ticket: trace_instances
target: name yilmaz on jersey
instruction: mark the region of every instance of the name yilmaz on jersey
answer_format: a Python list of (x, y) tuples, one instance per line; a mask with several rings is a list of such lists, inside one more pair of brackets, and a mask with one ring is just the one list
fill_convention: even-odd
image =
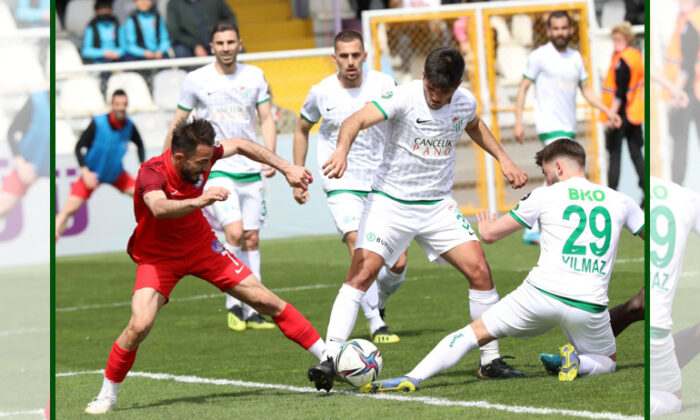
[(418, 137), (414, 139), (411, 151), (414, 154), (421, 156), (446, 156), (450, 154), (454, 148), (457, 139), (434, 139)]

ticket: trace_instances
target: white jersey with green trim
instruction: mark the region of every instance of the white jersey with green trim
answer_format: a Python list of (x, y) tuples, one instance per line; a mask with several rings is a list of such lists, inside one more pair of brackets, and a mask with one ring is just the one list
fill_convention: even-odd
[[(540, 255), (537, 265), (531, 270), (526, 279), (533, 286), (555, 295), (596, 305), (608, 305), (607, 289), (617, 252), (620, 233), (623, 226), (636, 234), (644, 227), (644, 213), (630, 197), (611, 189), (591, 182), (581, 177), (573, 177), (565, 181), (535, 189), (523, 198), (510, 212), (511, 216), (526, 227), (530, 227), (537, 221), (540, 226)], [(643, 244), (640, 240), (639, 247), (643, 250)]]
[(456, 157), (455, 150), (456, 144), (468, 124), (476, 118), (477, 102), (473, 95), (465, 88), (458, 88), (453, 95), (450, 103), (437, 110), (429, 107), (425, 98), (422, 80), (414, 80), (382, 96), (374, 102), (387, 120), (391, 121), (392, 131), (390, 139), (385, 145), (383, 159), (374, 178), (372, 189), (383, 192), (394, 198), (407, 201), (441, 200), (452, 195), (451, 188), (454, 182)]
[[(257, 106), (270, 100), (269, 88), (261, 69), (242, 63), (237, 63), (235, 74), (229, 75), (220, 74), (212, 63), (191, 72), (186, 76), (178, 102), (178, 107), (187, 110), (194, 110), (198, 116), (211, 122), (215, 129), (217, 139), (237, 137), (257, 141), (256, 126), (256, 116)], [(256, 173), (261, 171), (261, 164), (241, 155), (235, 155), (216, 162), (212, 170), (234, 173)]]
[(576, 97), (579, 83), (587, 79), (588, 75), (581, 56), (579, 52), (568, 47), (565, 52), (559, 52), (550, 41), (534, 50), (528, 55), (527, 67), (522, 76), (533, 81), (535, 85), (535, 124), (537, 134), (544, 137), (548, 136), (557, 137), (572, 137), (576, 132)]
[(650, 302), (651, 306), (650, 317), (650, 326), (654, 328), (670, 330), (673, 324), (671, 315), (673, 301), (682, 269), (687, 241), (690, 231), (700, 235), (700, 194), (669, 181), (651, 177), (650, 182), (651, 193), (650, 236)]
[[(338, 135), (342, 122), (368, 102), (395, 89), (396, 84), (392, 77), (377, 71), (369, 70), (363, 72), (361, 87), (347, 89), (341, 86), (337, 73), (329, 76), (311, 88), (301, 110), (301, 117), (312, 123), (317, 123), (320, 119), (319, 138), (317, 149), (317, 163), (322, 166), (336, 148)], [(384, 144), (390, 134), (390, 123), (384, 122), (367, 129), (361, 130), (351, 146), (347, 159), (347, 169), (340, 179), (330, 179), (320, 170), (324, 192), (339, 190), (352, 190), (369, 191), (375, 172), (381, 161)]]

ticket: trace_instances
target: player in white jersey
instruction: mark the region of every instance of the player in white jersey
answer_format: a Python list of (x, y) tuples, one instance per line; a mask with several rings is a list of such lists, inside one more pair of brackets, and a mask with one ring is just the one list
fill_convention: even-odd
[[(683, 265), (687, 240), (690, 233), (700, 234), (700, 194), (669, 181), (650, 177), (651, 200), (650, 289), (650, 389), (650, 406), (652, 416), (681, 411), (681, 363), (685, 364), (699, 351), (697, 334), (698, 326), (692, 327), (672, 337), (670, 333), (672, 325), (672, 307)], [(679, 363), (678, 352), (691, 350), (692, 357), (682, 357), (683, 361)], [(692, 349), (682, 348), (687, 346), (678, 342), (689, 340), (696, 342)]]
[[(607, 107), (588, 84), (588, 75), (580, 53), (568, 47), (573, 31), (572, 20), (566, 11), (555, 11), (550, 14), (547, 20), (547, 33), (551, 41), (529, 53), (526, 70), (523, 75), (516, 101), (516, 119), (513, 134), (520, 143), (524, 142), (525, 136), (522, 119), (526, 93), (531, 85), (535, 83), (535, 121), (536, 131), (544, 147), (555, 139), (564, 137), (572, 139), (576, 138), (576, 96), (578, 88), (589, 103), (607, 115), (611, 126), (618, 128), (622, 122), (618, 114)], [(539, 235), (536, 225), (524, 231), (523, 240), (527, 243), (539, 243)]]
[[(235, 62), (241, 46), (238, 28), (230, 22), (220, 22), (212, 31), (211, 49), (216, 58), (215, 62), (189, 73), (184, 81), (171, 129), (181, 121), (187, 119), (193, 110), (201, 117), (211, 122), (216, 131), (217, 139), (235, 137), (256, 140), (256, 113), (260, 117), (262, 137), (265, 147), (274, 152), (276, 144), (276, 128), (272, 114), (269, 88), (262, 71), (255, 66)], [(204, 191), (214, 186), (226, 188), (230, 193), (227, 200), (211, 205), (211, 212), (225, 234), (225, 246), (245, 263), (260, 280), (259, 229), (264, 226), (267, 210), (263, 177), (271, 177), (276, 173), (274, 169), (253, 161), (241, 154), (217, 161), (213, 168)], [(227, 320), (229, 328), (235, 331), (243, 331), (247, 328), (260, 329), (275, 329), (274, 324), (267, 321), (255, 310), (232, 296), (226, 295)], [(169, 136), (165, 148), (170, 146)]]
[[(468, 221), (464, 218), (452, 196), (456, 158), (456, 142), (464, 131), (483, 149), (496, 158), (503, 173), (515, 189), (527, 183), (527, 175), (514, 164), (476, 113), (477, 104), (473, 94), (459, 87), (464, 69), (464, 61), (457, 49), (441, 48), (428, 53), (424, 67), (423, 78), (401, 86), (376, 98), (343, 122), (335, 150), (323, 166), (325, 175), (332, 179), (342, 178), (347, 167), (347, 156), (351, 145), (361, 131), (386, 120), (391, 122), (391, 135), (385, 142), (382, 161), (372, 183), (372, 190), (365, 205), (358, 230), (356, 247), (347, 277), (334, 303), (327, 331), (327, 360), (309, 368), (308, 375), (318, 389), (331, 389), (334, 380), (332, 356), (347, 339), (354, 325), (359, 304), (383, 265), (393, 265), (414, 237), (432, 261), (439, 260), (449, 262), (469, 280), (469, 305), (472, 318), (476, 319), (499, 299), (481, 246)], [(498, 348), (495, 342), (483, 348), (478, 375), (482, 377), (504, 377), (523, 376), (500, 358)]]
[(570, 381), (578, 375), (592, 375), (614, 372), (616, 364), (616, 346), (606, 307), (608, 302), (607, 289), (617, 251), (619, 236), (623, 227), (643, 237), (644, 214), (632, 199), (612, 189), (592, 183), (585, 178), (585, 150), (577, 142), (564, 138), (552, 143), (536, 154), (537, 164), (542, 167), (548, 186), (537, 188), (523, 198), (510, 213), (497, 219), (484, 213), (478, 215), (478, 230), (483, 240), (490, 244), (540, 220), (542, 230), (541, 252), (538, 263), (529, 273), (523, 284), (485, 312), (468, 326), (448, 335), (406, 376), (373, 382), (361, 388), (360, 392), (414, 391), (419, 383), (453, 366), (472, 349), (501, 337), (529, 337), (541, 334), (559, 325), (570, 343), (562, 347), (559, 380)]
[[(363, 71), (362, 66), (366, 59), (362, 37), (358, 32), (347, 30), (337, 34), (334, 40), (334, 53), (332, 57), (339, 71), (312, 87), (302, 108), (294, 135), (294, 162), (305, 162), (308, 149), (309, 130), (320, 120), (317, 161), (324, 163), (335, 149), (341, 123), (377, 95), (392, 91), (396, 85), (392, 77), (373, 70)], [(389, 135), (390, 123), (386, 122), (360, 132), (348, 156), (348, 168), (343, 178), (335, 179), (322, 176), (323, 189), (327, 198), (328, 205), (342, 240), (347, 244), (351, 257), (354, 251), (360, 218), (371, 187), (372, 178), (381, 160), (385, 139)], [(383, 319), (386, 301), (389, 295), (396, 291), (405, 278), (406, 256), (405, 251), (393, 267), (382, 266), (376, 281), (368, 290), (361, 303), (363, 311), (369, 323), (371, 339), (376, 343), (391, 343), (399, 341), (399, 337), (390, 331)], [(303, 204), (310, 200), (309, 191), (294, 188), (294, 197), (298, 203)]]

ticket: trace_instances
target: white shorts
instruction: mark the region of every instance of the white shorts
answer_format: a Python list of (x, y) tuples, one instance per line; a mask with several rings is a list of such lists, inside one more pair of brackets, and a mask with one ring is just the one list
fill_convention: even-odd
[(599, 313), (592, 313), (572, 306), (544, 294), (525, 280), (517, 289), (510, 293), (482, 314), (482, 320), (489, 333), (495, 338), (508, 337), (528, 338), (542, 334), (557, 326), (562, 329), (566, 337), (574, 346), (579, 354), (593, 354), (609, 356), (616, 352), (616, 344), (610, 323), (610, 318), (607, 310)]
[(672, 334), (669, 334), (662, 338), (650, 338), (650, 388), (653, 390), (659, 390), (673, 393), (680, 390), (682, 386), (682, 382), (681, 371), (675, 353), (675, 346)]
[(327, 197), (327, 202), (336, 226), (341, 238), (344, 239), (345, 235), (350, 232), (357, 231), (359, 227), (361, 217), (367, 198), (366, 196), (351, 192), (344, 192), (342, 193), (337, 193)]
[(230, 193), (227, 200), (223, 201), (218, 201), (210, 206), (211, 211), (222, 229), (226, 226), (237, 221), (242, 220), (243, 230), (257, 230), (266, 225), (267, 208), (266, 189), (264, 181), (240, 182), (224, 176), (225, 177), (218, 177), (208, 180), (204, 188), (205, 191), (212, 186), (219, 186), (227, 189)]
[(366, 249), (382, 256), (387, 266), (393, 266), (403, 252), (414, 238), (432, 262), (440, 259), (440, 255), (463, 243), (479, 240), (468, 222), (461, 213), (455, 200), (447, 197), (435, 204), (405, 204), (377, 193), (370, 193), (363, 211), (357, 235), (356, 248)]

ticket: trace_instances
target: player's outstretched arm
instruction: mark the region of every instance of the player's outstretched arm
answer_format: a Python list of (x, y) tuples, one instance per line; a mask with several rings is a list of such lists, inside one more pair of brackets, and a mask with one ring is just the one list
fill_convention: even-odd
[(528, 178), (527, 173), (522, 170), (516, 165), (511, 160), (489, 129), (477, 115), (474, 120), (467, 125), (465, 130), (475, 143), (476, 143), (484, 150), (493, 156), (500, 164), (503, 175), (507, 178), (512, 187), (515, 189), (522, 187), (526, 183)]
[(301, 166), (295, 165), (285, 160), (266, 148), (252, 141), (240, 138), (221, 139), (224, 150), (223, 157), (227, 157), (235, 154), (241, 154), (253, 160), (270, 166), (276, 169), (285, 175), (290, 186), (306, 189), (312, 180), (311, 172), (307, 169)]
[(145, 203), (156, 219), (181, 217), (193, 211), (207, 206), (217, 201), (225, 201), (228, 197), (229, 191), (222, 187), (211, 187), (198, 197), (190, 199), (180, 200), (172, 200), (167, 198), (164, 191), (160, 190), (155, 190), (147, 192), (143, 197)]
[(169, 128), (163, 147), (163, 151), (167, 150), (171, 146), (172, 138), (172, 133), (174, 129), (178, 123), (185, 120), (190, 116), (191, 110), (187, 110), (177, 107), (174, 116)]
[[(267, 148), (273, 152), (276, 152), (276, 140), (277, 128), (272, 114), (271, 101), (267, 101), (257, 106), (257, 110), (260, 120), (263, 143)], [(268, 177), (272, 177), (276, 171), (265, 164), (262, 169), (265, 176)]]
[(350, 116), (342, 123), (338, 137), (336, 149), (329, 158), (323, 165), (324, 174), (330, 178), (341, 178), (347, 166), (347, 155), (352, 144), (360, 131), (368, 128), (385, 120), (383, 112), (375, 105), (371, 103), (367, 103), (364, 107)]
[(481, 212), (477, 214), (477, 223), (478, 232), (483, 242), (489, 244), (501, 239), (523, 228), (524, 227), (509, 214), (504, 215), (497, 219), (495, 214), (490, 215), (486, 212)]
[[(308, 139), (310, 130), (313, 126), (313, 124), (305, 119), (300, 117), (298, 120), (294, 133), (293, 144), (293, 156), (294, 164), (301, 166), (305, 166), (305, 161), (308, 150)], [(294, 199), (300, 204), (306, 203), (310, 198), (308, 190), (304, 190), (300, 188), (293, 188)]]
[(533, 82), (529, 79), (524, 77), (523, 78), (519, 86), (519, 89), (516, 100), (515, 117), (515, 123), (513, 131), (513, 134), (518, 142), (523, 143), (525, 138), (524, 129), (522, 119), (526, 95), (527, 91)]
[(587, 80), (579, 82), (579, 86), (582, 94), (587, 101), (593, 106), (598, 109), (602, 112), (606, 114), (611, 123), (612, 128), (619, 128), (622, 123), (621, 117), (615, 112), (611, 109), (607, 107), (589, 85)]

